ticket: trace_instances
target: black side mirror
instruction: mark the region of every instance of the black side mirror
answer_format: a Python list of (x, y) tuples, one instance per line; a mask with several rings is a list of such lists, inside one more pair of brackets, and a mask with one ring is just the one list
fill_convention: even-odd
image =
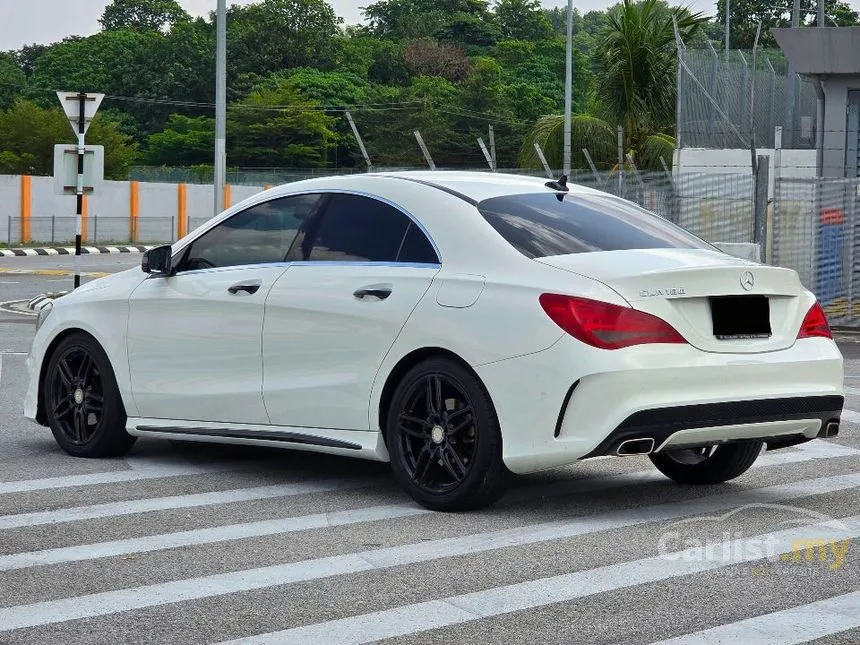
[(172, 275), (172, 247), (169, 245), (164, 245), (146, 251), (142, 256), (141, 267), (144, 272), (156, 276), (162, 276), (166, 277)]

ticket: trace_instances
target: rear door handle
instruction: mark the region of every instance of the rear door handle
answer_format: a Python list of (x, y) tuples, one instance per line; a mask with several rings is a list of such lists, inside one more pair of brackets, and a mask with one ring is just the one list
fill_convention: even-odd
[(261, 285), (261, 280), (254, 280), (256, 281), (241, 282), (231, 286), (226, 290), (232, 295), (239, 295), (240, 293), (244, 293), (251, 295), (257, 292)]
[(373, 285), (356, 290), (353, 294), (356, 299), (363, 299), (367, 297), (372, 297), (383, 300), (389, 297), (392, 292), (392, 287), (388, 285)]

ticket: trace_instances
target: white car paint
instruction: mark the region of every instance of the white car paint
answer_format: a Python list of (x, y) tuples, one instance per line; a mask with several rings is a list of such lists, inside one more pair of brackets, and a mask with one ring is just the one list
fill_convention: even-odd
[[(28, 361), (31, 379), (25, 402), (25, 416), (36, 419), (40, 370), (51, 342), (69, 329), (82, 329), (100, 341), (114, 367), (132, 434), (178, 438), (158, 428), (240, 429), (261, 435), (231, 442), (284, 446), (263, 433), (324, 440), (324, 446), (290, 442), (289, 447), (384, 460), (388, 458), (380, 430), (380, 401), (389, 375), (404, 357), (429, 347), (456, 354), (476, 371), (493, 401), (502, 429), (504, 463), (520, 474), (573, 462), (591, 452), (621, 421), (640, 410), (689, 404), (842, 393), (842, 358), (832, 339), (795, 339), (802, 320), (814, 299), (790, 270), (766, 267), (708, 250), (659, 249), (589, 253), (530, 260), (513, 248), (455, 190), (476, 201), (503, 195), (545, 192), (542, 179), (494, 174), (430, 172), (319, 178), (278, 187), (239, 203), (174, 245), (175, 258), (199, 235), (239, 211), (277, 197), (310, 192), (340, 191), (376, 196), (399, 207), (423, 227), (439, 251), (441, 266), (290, 263), (197, 271), (165, 278), (145, 275), (138, 268), (92, 283), (58, 300), (35, 337)], [(587, 346), (558, 328), (537, 302), (541, 293), (569, 294), (653, 313), (674, 324), (690, 344), (642, 345), (609, 351)], [(742, 293), (738, 276), (749, 268), (757, 274), (759, 292), (774, 296), (774, 316), (780, 317), (770, 340), (715, 341), (704, 329), (703, 308), (708, 293)], [(731, 428), (732, 436), (755, 437), (794, 432), (799, 424), (770, 423)], [(391, 284), (392, 297), (379, 301), (359, 301), (351, 295), (356, 288)], [(226, 287), (245, 279), (261, 280), (257, 294), (228, 298)], [(820, 420), (800, 420), (805, 433), (817, 432)], [(657, 289), (676, 289), (675, 295), (641, 296)], [(564, 414), (559, 414), (572, 383), (577, 386)], [(195, 440), (222, 441), (216, 436), (194, 435)], [(571, 186), (572, 194), (594, 194), (587, 189)], [(440, 183), (444, 190), (420, 182)]]

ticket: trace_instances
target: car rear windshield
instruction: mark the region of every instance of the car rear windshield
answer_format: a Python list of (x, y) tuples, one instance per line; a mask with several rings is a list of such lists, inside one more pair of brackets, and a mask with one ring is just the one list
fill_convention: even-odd
[(487, 199), (477, 205), (482, 215), (507, 242), (529, 258), (600, 251), (659, 248), (690, 248), (713, 249), (710, 245), (670, 222), (634, 204), (609, 195), (540, 193), (504, 196)]

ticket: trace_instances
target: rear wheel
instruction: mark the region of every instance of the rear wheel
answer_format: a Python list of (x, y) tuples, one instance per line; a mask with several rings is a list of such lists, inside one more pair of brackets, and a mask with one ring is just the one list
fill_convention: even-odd
[(386, 437), (394, 474), (398, 481), (417, 502), (432, 510), (451, 511), (479, 508), (490, 504), (502, 495), (507, 485), (509, 473), (502, 461), (501, 431), (492, 404), (482, 385), (471, 372), (454, 361), (437, 358), (424, 361), (408, 372), (395, 391), (387, 417)]
[(109, 359), (97, 342), (86, 334), (73, 334), (61, 341), (49, 358), (41, 393), (43, 410), (56, 441), (69, 454), (80, 457), (110, 457), (124, 455), (137, 440), (125, 431), (126, 414)]
[(762, 441), (742, 441), (734, 443), (698, 448), (687, 448), (669, 449), (650, 455), (651, 462), (665, 475), (680, 484), (703, 485), (721, 483), (738, 477), (750, 468), (761, 452)]

